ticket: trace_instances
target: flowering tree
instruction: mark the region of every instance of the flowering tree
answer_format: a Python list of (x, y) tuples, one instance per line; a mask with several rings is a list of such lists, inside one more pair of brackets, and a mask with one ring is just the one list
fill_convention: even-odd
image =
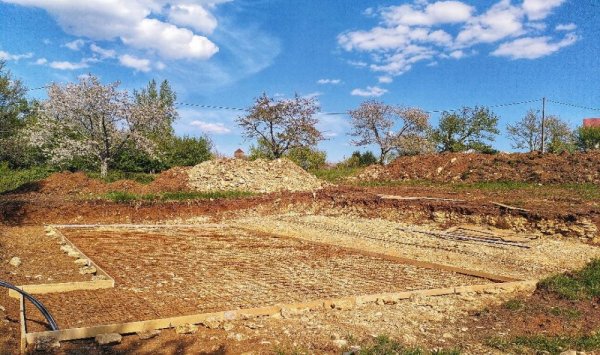
[(148, 132), (153, 132), (167, 124), (168, 116), (159, 111), (156, 105), (135, 102), (127, 91), (118, 90), (119, 82), (106, 85), (102, 85), (96, 77), (91, 75), (80, 78), (78, 83), (61, 86), (54, 84), (48, 90), (48, 100), (43, 103), (39, 121), (30, 130), (29, 139), (31, 144), (42, 148), (54, 164), (77, 157), (90, 157), (98, 163), (102, 177), (107, 175), (109, 163), (130, 143), (149, 154), (154, 154), (155, 144), (148, 137)]
[(324, 139), (323, 135), (316, 127), (318, 121), (314, 116), (320, 109), (313, 98), (304, 98), (297, 95), (292, 99), (286, 100), (275, 100), (263, 94), (248, 111), (247, 116), (239, 117), (237, 121), (244, 131), (244, 135), (249, 138), (256, 139), (263, 148), (267, 150), (267, 155), (273, 158), (280, 158), (288, 151), (295, 148), (315, 146), (320, 141)]
[(365, 101), (355, 110), (349, 111), (352, 127), (351, 136), (356, 138), (351, 142), (357, 146), (362, 146), (374, 144), (380, 147), (379, 163), (383, 164), (390, 153), (395, 152), (401, 155), (410, 154), (416, 154), (427, 149), (430, 145), (426, 138), (426, 133), (429, 127), (428, 121), (429, 117), (427, 113), (417, 108), (408, 108), (388, 105), (377, 101)]

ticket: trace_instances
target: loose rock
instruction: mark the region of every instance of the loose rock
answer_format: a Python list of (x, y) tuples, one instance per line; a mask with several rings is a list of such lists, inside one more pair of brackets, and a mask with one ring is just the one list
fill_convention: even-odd
[(109, 333), (105, 334), (96, 335), (95, 340), (99, 345), (111, 345), (118, 344), (122, 341), (122, 337), (120, 334), (116, 333)]
[(137, 332), (139, 339), (144, 340), (150, 339), (155, 337), (159, 335), (160, 334), (160, 330), (150, 330), (142, 332)]
[(190, 324), (189, 323), (187, 324), (180, 325), (175, 328), (176, 333), (179, 334), (192, 334), (197, 332), (198, 331), (198, 327), (196, 325)]
[(9, 262), (10, 265), (15, 267), (19, 267), (22, 263), (20, 258), (15, 256), (16, 257), (11, 258)]

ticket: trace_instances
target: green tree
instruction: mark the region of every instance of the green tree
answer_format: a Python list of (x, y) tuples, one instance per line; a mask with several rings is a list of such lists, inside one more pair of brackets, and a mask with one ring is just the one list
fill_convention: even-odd
[(43, 162), (43, 157), (40, 151), (28, 146), (22, 136), (22, 131), (34, 118), (32, 108), (36, 103), (29, 103), (25, 95), (27, 90), (20, 80), (14, 78), (11, 73), (6, 67), (6, 63), (0, 59), (0, 161), (5, 161), (13, 168), (19, 168), (28, 167)]
[(577, 147), (583, 151), (587, 151), (596, 149), (600, 149), (600, 127), (579, 127), (576, 132), (576, 143)]
[[(537, 151), (541, 151), (542, 145), (542, 139), (541, 135), (542, 129), (542, 121), (540, 116), (536, 111), (530, 110), (522, 119), (512, 124), (507, 124), (507, 132), (508, 136), (513, 142), (512, 147), (516, 149), (526, 149), (530, 152)], [(575, 147), (573, 132), (566, 122), (555, 116), (549, 116), (545, 119), (544, 142), (545, 150), (552, 153), (559, 153), (563, 151), (572, 151)]]
[(193, 137), (186, 136), (182, 137), (174, 137), (169, 144), (165, 156), (165, 162), (169, 167), (180, 166), (193, 166), (205, 161), (210, 160), (213, 156), (212, 152), (213, 145), (211, 141), (208, 137)]
[(323, 168), (326, 164), (326, 152), (310, 147), (297, 147), (288, 151), (284, 156), (294, 162), (305, 170), (310, 171), (317, 170)]
[(450, 113), (446, 112), (442, 113), (438, 128), (434, 129), (431, 134), (432, 138), (437, 144), (439, 152), (459, 152), (471, 149), (479, 151), (486, 151), (492, 148), (485, 142), (492, 141), (499, 132), (497, 126), (499, 118), (486, 107), (479, 107), (471, 108), (465, 107), (457, 112)]

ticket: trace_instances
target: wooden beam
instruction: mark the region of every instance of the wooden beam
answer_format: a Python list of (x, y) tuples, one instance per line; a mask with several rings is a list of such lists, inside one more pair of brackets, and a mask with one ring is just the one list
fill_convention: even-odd
[(26, 339), (27, 332), (27, 328), (25, 314), (26, 308), (25, 310), (25, 305), (24, 298), (22, 294), (19, 294), (20, 310), (20, 352), (21, 354), (25, 354), (27, 349), (27, 337)]
[[(109, 279), (107, 280), (86, 281), (80, 282), (54, 283), (55, 284), (38, 284), (17, 286), (26, 292), (33, 294), (41, 294), (56, 293), (85, 290), (94, 290), (112, 288), (114, 287), (114, 279)], [(9, 297), (18, 298), (20, 294), (13, 290), (9, 290)]]
[(482, 292), (494, 290), (504, 291), (521, 290), (534, 287), (537, 282), (529, 280), (500, 284), (496, 283), (435, 289), (409, 291), (394, 293), (387, 293), (358, 296), (351, 296), (333, 299), (322, 299), (305, 302), (236, 310), (207, 313), (133, 322), (61, 330), (30, 333), (26, 333), (26, 340), (28, 344), (33, 344), (41, 337), (52, 337), (60, 341), (65, 341), (92, 338), (100, 334), (111, 333), (128, 334), (152, 330), (169, 328), (185, 324), (198, 324), (208, 320), (217, 321), (248, 319), (264, 316), (269, 316), (279, 313), (284, 308), (294, 310), (320, 310), (332, 308), (336, 305), (349, 303), (358, 306), (369, 303), (373, 303), (380, 299), (384, 301), (397, 301), (411, 298), (415, 296), (437, 296), (473, 292)]
[(525, 209), (516, 207), (503, 204), (502, 203), (492, 202), (492, 204), (500, 207), (503, 208), (511, 210), (519, 211), (524, 212), (530, 212), (530, 210)]

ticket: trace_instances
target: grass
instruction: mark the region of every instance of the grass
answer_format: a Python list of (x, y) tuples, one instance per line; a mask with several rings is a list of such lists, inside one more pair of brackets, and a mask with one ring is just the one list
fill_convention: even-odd
[(310, 172), (320, 179), (328, 182), (335, 183), (339, 183), (345, 180), (346, 178), (357, 174), (365, 168), (359, 167), (333, 167), (335, 168), (322, 169), (311, 171)]
[(509, 339), (494, 338), (487, 340), (488, 345), (504, 352), (515, 353), (518, 349), (523, 347), (535, 350), (538, 353), (542, 353), (559, 354), (564, 351), (571, 349), (579, 351), (592, 351), (600, 349), (600, 333), (596, 334), (572, 337), (562, 336), (545, 336), (541, 335), (531, 336), (522, 336)]
[(180, 201), (195, 200), (218, 199), (225, 199), (240, 198), (254, 196), (254, 193), (246, 191), (228, 191), (206, 192), (169, 192), (154, 194), (137, 194), (121, 191), (113, 191), (101, 196), (101, 198), (118, 203), (127, 203), (137, 201)]
[(515, 299), (513, 299), (504, 303), (502, 306), (506, 309), (513, 311), (517, 311), (521, 309), (525, 306), (523, 302), (519, 300)]
[(456, 355), (460, 354), (460, 351), (455, 349), (449, 350), (440, 350), (428, 351), (417, 348), (406, 348), (400, 343), (385, 336), (378, 336), (371, 343), (364, 346), (361, 349), (357, 354), (364, 355), (385, 355), (389, 354), (412, 355), (424, 355), (428, 354), (435, 355)]
[(120, 180), (130, 180), (135, 181), (142, 184), (147, 184), (155, 180), (156, 174), (143, 173), (131, 172), (126, 172), (113, 170), (109, 170), (107, 176), (103, 178), (98, 172), (86, 172), (86, 175), (91, 178), (100, 180), (109, 183), (114, 182)]
[(541, 281), (538, 286), (539, 288), (556, 294), (560, 297), (570, 300), (579, 300), (600, 297), (600, 259), (596, 259), (591, 262), (582, 269), (572, 273), (562, 274), (550, 277)]
[(4, 164), (0, 164), (0, 194), (15, 190), (24, 185), (41, 180), (49, 176), (53, 172), (51, 169), (44, 167), (36, 167), (28, 169), (14, 170), (9, 168)]

